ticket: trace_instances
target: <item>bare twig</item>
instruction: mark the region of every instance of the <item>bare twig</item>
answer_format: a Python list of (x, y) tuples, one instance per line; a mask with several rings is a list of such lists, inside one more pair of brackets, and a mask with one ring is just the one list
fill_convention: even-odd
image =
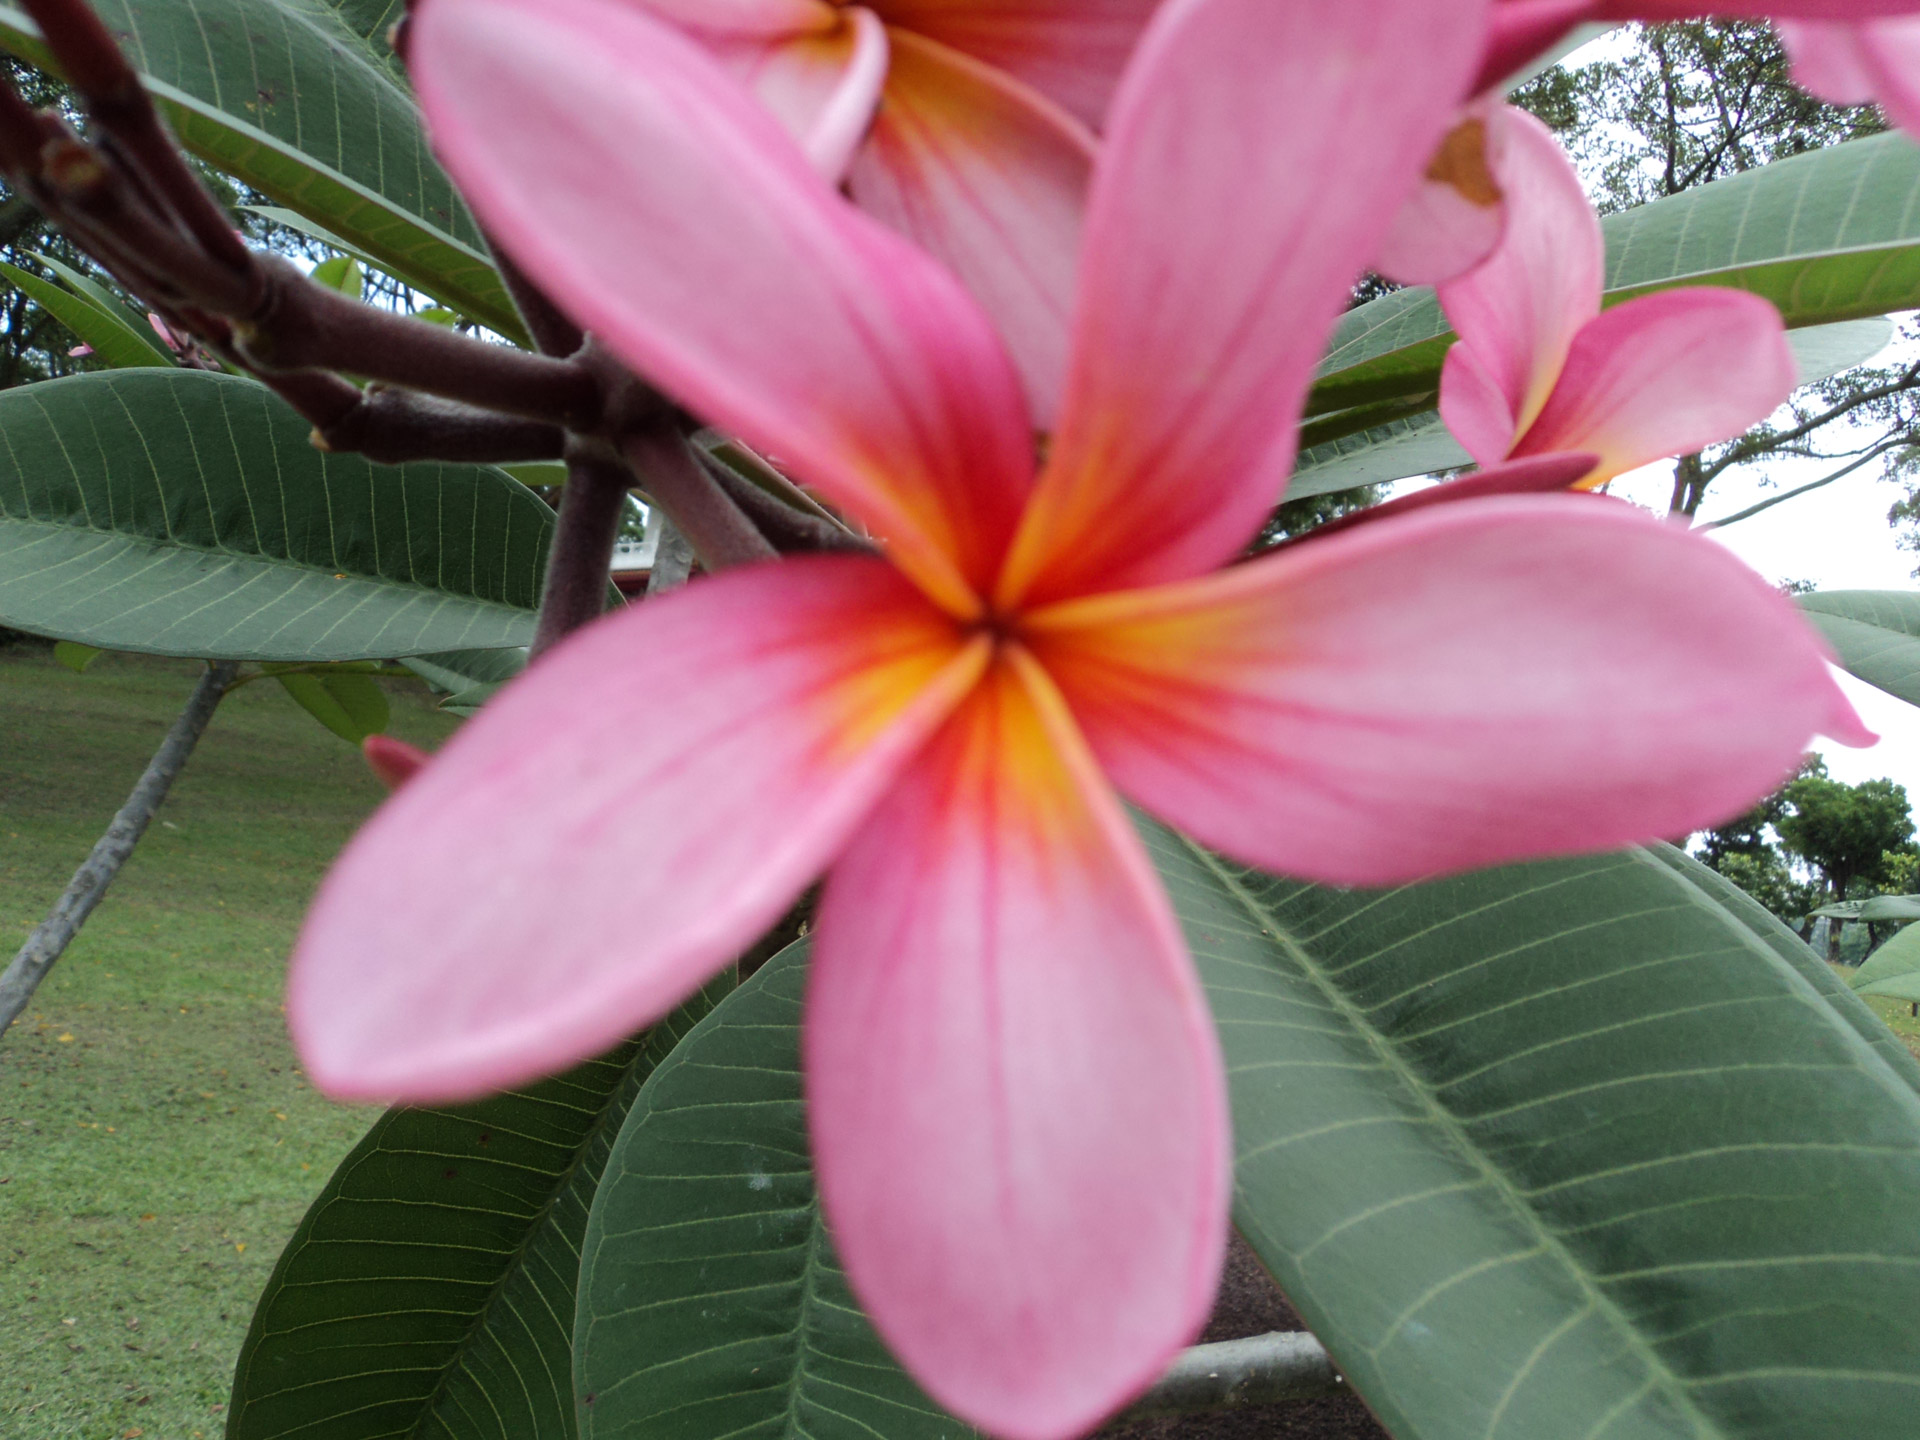
[(1183, 1353), (1158, 1383), (1116, 1419), (1125, 1422), (1161, 1416), (1231, 1410), (1338, 1394), (1345, 1385), (1327, 1352), (1312, 1335), (1302, 1332), (1276, 1332), (1255, 1337), (1194, 1347)]
[(1821, 478), (1769, 498), (1724, 518), (1705, 522), (1697, 527), (1702, 530), (1719, 529), (1750, 518), (1787, 501), (1831, 484), (1859, 470), (1884, 454), (1905, 447), (1911, 442), (1903, 435), (1882, 442), (1848, 465)]
[(47, 919), (36, 928), (0, 978), (0, 1036), (23, 1011), (39, 985), (93, 911), (135, 847), (192, 752), (238, 671), (237, 662), (223, 661), (211, 663), (128, 798), (57, 901)]
[(755, 524), (695, 457), (692, 448), (678, 426), (657, 424), (621, 435), (620, 444), (647, 495), (673, 520), (704, 567), (710, 571), (775, 558), (777, 552)]
[(695, 447), (694, 452), (704, 469), (780, 554), (837, 550), (873, 553), (873, 544), (834, 521), (810, 510), (796, 509), (733, 469), (711, 452)]

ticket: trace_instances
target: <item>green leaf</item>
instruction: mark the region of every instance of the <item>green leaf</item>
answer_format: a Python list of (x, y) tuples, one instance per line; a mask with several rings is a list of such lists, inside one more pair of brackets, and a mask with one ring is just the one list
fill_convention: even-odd
[(436, 689), (446, 693), (440, 708), (460, 714), (470, 714), (525, 668), (529, 654), (525, 646), (506, 649), (461, 651), (404, 658), (403, 663)]
[(360, 261), (351, 255), (340, 255), (316, 264), (309, 275), (317, 283), (355, 300), (360, 299), (364, 289), (364, 274)]
[[(1304, 427), (1301, 450), (1286, 492), (1289, 500), (1420, 476), (1473, 463), (1434, 411), (1438, 395), (1419, 394), (1407, 402), (1392, 401), (1336, 412)], [(1865, 363), (1884, 349), (1892, 334), (1892, 324), (1881, 316), (1791, 331), (1787, 336), (1798, 365), (1798, 384), (1809, 385)], [(1418, 414), (1405, 415), (1408, 406), (1419, 406)], [(1382, 412), (1392, 417), (1379, 424)]]
[(644, 1037), (564, 1076), (454, 1110), (390, 1110), (342, 1163), (295, 1233), (263, 1293), (236, 1368), (226, 1440), (374, 1440), (378, 1437), (431, 1436), (444, 1440), (571, 1440), (575, 1433), (569, 1377), (570, 1336), (581, 1235), (612, 1140), (642, 1083), (732, 983), (724, 976)]
[(59, 641), (54, 645), (53, 654), (55, 661), (78, 674), (82, 674), (105, 652), (98, 648), (69, 641)]
[(1604, 1435), (1610, 1440), (1843, 1440), (1901, 1432), (1920, 1384), (1920, 1311), (1911, 1302), (1920, 1249), (1910, 1198), (1920, 1191), (1920, 1066), (1868, 1041), (1850, 996), (1813, 982), (1811, 952), (1787, 958), (1788, 933), (1727, 909), (1718, 878), (1670, 850), (1516, 866), (1384, 892), (1340, 892), (1245, 872), (1155, 828), (1147, 840), (1175, 901), (1219, 1020), (1235, 1110), (1237, 1223), (1356, 1387), (1398, 1440)]
[[(188, 149), (278, 202), (330, 229), (389, 272), (512, 338), (525, 338), (471, 216), (430, 154), (415, 105), (383, 36), (397, 6), (360, 0), (93, 0), (96, 8), (139, 70)], [(0, 3), (0, 45), (43, 68), (54, 69), (32, 22), (14, 4)]]
[(1881, 896), (1863, 901), (1840, 902), (1811, 910), (1810, 915), (1850, 921), (1908, 921), (1920, 919), (1920, 896)]
[(262, 386), (238, 377), (182, 368), (103, 372), (0, 391), (0, 624), (106, 648), (195, 657), (314, 662), (369, 659), (453, 649), (521, 645), (529, 641), (553, 520), (549, 507), (497, 469), (430, 463), (378, 467), (355, 455), (323, 454), (308, 443), (308, 425)]
[(1911, 926), (1902, 930), (1873, 952), (1847, 981), (1856, 993), (1890, 996), (1910, 1000), (1920, 1000), (1920, 926)]
[[(1777, 162), (1604, 219), (1607, 246), (1606, 301), (1610, 304), (1679, 285), (1714, 284), (1749, 290), (1775, 303), (1791, 329), (1861, 318), (1920, 306), (1920, 151), (1903, 136), (1891, 134), (1855, 141)], [(1437, 389), (1440, 364), (1451, 335), (1430, 288), (1400, 290), (1347, 313), (1337, 327), (1308, 407), (1315, 415)]]
[(372, 676), (360, 673), (295, 671), (280, 674), (276, 677), (292, 698), (327, 729), (357, 747), (370, 735), (384, 732), (391, 716), (386, 693)]
[(717, 1440), (728, 1435), (805, 1436), (815, 1440), (960, 1440), (974, 1433), (933, 1406), (888, 1354), (854, 1302), (823, 1226), (808, 1157), (797, 1040), (808, 947), (801, 941), (774, 958), (696, 1027), (642, 1090), (615, 1145), (586, 1230), (575, 1333), (575, 1388), (581, 1399), (581, 1440), (670, 1436), (678, 1440)]
[(155, 343), (151, 330), (144, 336), (124, 322), (119, 314), (104, 309), (90, 297), (74, 293), (46, 279), (11, 264), (0, 262), (0, 274), (73, 332), (106, 365), (116, 368), (173, 367), (175, 359)]
[(1855, 590), (1817, 592), (1799, 597), (1800, 604), (1831, 645), (1842, 666), (1857, 677), (1909, 703), (1920, 704), (1920, 592)]
[[(1145, 825), (1219, 1020), (1237, 1126), (1237, 1222), (1396, 1440), (1605, 1435), (1614, 1440), (1846, 1440), (1902, 1433), (1920, 1377), (1920, 1314), (1911, 1303), (1920, 1242), (1909, 1208), (1920, 1179), (1920, 1066), (1792, 933), (1720, 877), (1671, 848), (1502, 869), (1385, 892), (1332, 891), (1244, 871)], [(703, 1022), (642, 1092), (615, 1149), (587, 1231), (574, 1350), (584, 1438), (668, 1434), (687, 1440), (754, 1434), (911, 1437), (958, 1434), (913, 1388), (855, 1312), (827, 1240), (807, 1164), (798, 1052), (805, 947), (794, 946)]]

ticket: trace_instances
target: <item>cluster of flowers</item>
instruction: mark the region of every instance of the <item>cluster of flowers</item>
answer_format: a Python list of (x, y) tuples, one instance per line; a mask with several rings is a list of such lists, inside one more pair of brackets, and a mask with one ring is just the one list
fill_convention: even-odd
[[(1498, 103), (1497, 81), (1585, 20), (1688, 14), (1659, 0), (755, 0), (423, 0), (409, 58), (437, 147), (486, 224), (567, 311), (691, 412), (758, 448), (881, 540), (882, 550), (734, 570), (600, 621), (542, 659), (399, 792), (345, 853), (316, 903), (294, 962), (289, 1016), (313, 1075), (335, 1095), (430, 1102), (473, 1096), (576, 1063), (669, 1011), (824, 873), (803, 1045), (817, 1179), (850, 1280), (886, 1341), (939, 1402), (996, 1434), (1045, 1440), (1083, 1431), (1149, 1383), (1207, 1316), (1224, 1249), (1232, 1157), (1218, 1043), (1178, 925), (1119, 796), (1243, 863), (1335, 884), (1384, 884), (1520, 858), (1614, 847), (1717, 823), (1778, 783), (1815, 733), (1870, 744), (1793, 606), (1714, 544), (1580, 488), (1740, 432), (1786, 399), (1795, 374), (1776, 313), (1732, 290), (1673, 290), (1601, 313), (1600, 230), (1571, 167), (1543, 127)], [(1434, 282), (1460, 338), (1445, 367), (1441, 413), (1484, 470), (1456, 494), (1236, 564), (1285, 489), (1315, 363), (1358, 273)], [(1789, 16), (1792, 42), (1821, 93), (1906, 106), (1918, 4), (1785, 1), (1718, 8)]]

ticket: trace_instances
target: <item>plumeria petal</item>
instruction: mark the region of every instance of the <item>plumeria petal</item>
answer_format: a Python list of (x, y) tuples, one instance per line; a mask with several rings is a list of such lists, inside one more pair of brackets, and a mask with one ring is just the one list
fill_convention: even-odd
[(1438, 410), (1447, 428), (1479, 465), (1491, 465), (1505, 458), (1515, 442), (1516, 430), (1510, 399), (1475, 350), (1464, 344), (1455, 344), (1447, 353), (1443, 363)]
[(1035, 91), (970, 57), (904, 31), (893, 36), (893, 62), (877, 123), (848, 178), (850, 195), (863, 209), (903, 232), (952, 268), (993, 319), (1021, 372), (1035, 420), (1050, 429), (1064, 377), (1069, 319), (1095, 146), (1091, 131)]
[(1045, 678), (1019, 654), (1004, 658), (863, 828), (831, 875), (819, 915), (804, 1033), (810, 1119), (822, 1200), (851, 1283), (886, 1342), (939, 1403), (1004, 1440), (1060, 1440), (1083, 1433), (1154, 1380), (1206, 1321), (1224, 1253), (1230, 1163), (1223, 1077), (1211, 1020), (1169, 906), (1139, 842)]
[(1920, 18), (1895, 18), (1856, 24), (1811, 22), (1777, 23), (1792, 55), (1794, 77), (1803, 87), (1831, 103), (1847, 105), (1876, 101), (1896, 125), (1912, 134), (1920, 134)]
[(1514, 427), (1508, 438), (1527, 430), (1552, 394), (1576, 335), (1600, 310), (1605, 252), (1598, 219), (1569, 160), (1543, 124), (1523, 112), (1510, 110), (1500, 179), (1508, 201), (1508, 224), (1500, 246), (1482, 266), (1438, 288), (1440, 301), (1463, 346), (1471, 350), (1483, 378), (1491, 381), (1505, 399)]
[(1377, 885), (1534, 856), (1598, 850), (1702, 829), (1742, 810), (1788, 775), (1816, 731), (1855, 746), (1872, 740), (1831, 678), (1822, 646), (1791, 603), (1718, 545), (1599, 496), (1520, 496), (1438, 506), (1165, 590), (1085, 600), (1030, 619), (1035, 651), (1060, 683), (1100, 759), (1123, 792), (1205, 843), (1260, 866), (1333, 884)]
[(1877, 77), (1871, 70), (1863, 41), (1865, 26), (1845, 22), (1782, 21), (1775, 24), (1791, 56), (1793, 78), (1800, 87), (1820, 99), (1839, 106), (1854, 106), (1872, 103), (1876, 97)]
[(413, 778), (431, 759), (430, 755), (411, 744), (383, 734), (372, 734), (362, 741), (362, 753), (370, 768), (389, 790), (396, 790)]
[(1505, 462), (1398, 496), (1390, 500), (1342, 515), (1270, 548), (1277, 550), (1317, 542), (1364, 524), (1374, 524), (1438, 505), (1457, 503), (1464, 500), (1516, 494), (1547, 493), (1571, 489), (1598, 464), (1599, 456), (1577, 453), (1558, 453)]
[(1694, 19), (1708, 12), (1718, 16), (1821, 21), (1858, 21), (1920, 12), (1915, 0), (1713, 0), (1709, 5), (1697, 0), (1496, 0), (1487, 50), (1475, 91), (1482, 91), (1506, 81), (1561, 41), (1577, 26), (1588, 21), (1668, 21)]
[(830, 0), (636, 0), (650, 10), (682, 28), (698, 30), (707, 35), (771, 39), (832, 30), (839, 24), (838, 6)]
[(1031, 430), (1016, 375), (988, 321), (949, 274), (893, 232), (861, 215), (818, 176), (775, 122), (694, 40), (623, 0), (426, 0), (416, 11), (410, 65), (439, 150), (488, 226), (554, 297), (648, 379), (854, 511), (891, 544), (892, 557), (948, 605), (964, 610), (1001, 555), (1032, 478)]
[(431, 1102), (472, 1096), (554, 1072), (602, 1050), (668, 1010), (767, 926), (833, 856), (895, 774), (981, 672), (983, 642), (970, 643), (887, 564), (839, 556), (733, 572), (607, 618), (548, 654), (475, 717), (363, 827), (334, 867), (310, 912), (291, 965), (288, 1021), (315, 1082), (337, 1097)]
[(1611, 309), (1585, 327), (1575, 340), (1559, 384), (1544, 410), (1513, 450), (1515, 457), (1577, 450), (1596, 453), (1601, 461), (1582, 483), (1593, 486), (1639, 466), (1734, 438), (1785, 402), (1798, 383), (1797, 367), (1778, 312), (1767, 301), (1747, 293), (1714, 286), (1660, 292)]
[(1375, 271), (1402, 284), (1435, 284), (1458, 277), (1487, 259), (1504, 233), (1506, 210), (1498, 176), (1505, 164), (1508, 106), (1483, 101), (1470, 107), (1448, 133), (1409, 200), (1401, 207), (1374, 263)]
[(1372, 255), (1455, 115), (1481, 44), (1482, 0), (1349, 0), (1337, 6), (1257, 0), (1167, 0), (1147, 32), (1116, 100), (1090, 207), (1069, 379), (1052, 457), (999, 586), (1003, 604), (1191, 575), (1215, 566), (1249, 541), (1287, 482), (1304, 395), (1330, 326), (1346, 302), (1359, 263)]
[(1158, 0), (872, 0), (885, 19), (995, 67), (1048, 96), (1090, 126), (1100, 127), (1121, 73)]
[(886, 30), (873, 12), (861, 6), (838, 11), (834, 28), (771, 40), (716, 38), (710, 42), (714, 54), (748, 86), (803, 149), (817, 170), (830, 181), (838, 184), (871, 126), (888, 71), (889, 49)]

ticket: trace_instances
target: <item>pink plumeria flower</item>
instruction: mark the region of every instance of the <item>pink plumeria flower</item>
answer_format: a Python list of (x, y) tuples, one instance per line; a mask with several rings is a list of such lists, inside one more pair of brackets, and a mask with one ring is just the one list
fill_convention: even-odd
[(1218, 1040), (1177, 922), (1119, 795), (1241, 861), (1338, 884), (1371, 884), (1684, 832), (1738, 812), (1790, 772), (1814, 731), (1867, 741), (1794, 607), (1720, 548), (1617, 506), (1555, 494), (1441, 504), (1234, 566), (1283, 490), (1314, 365), (1356, 273), (1451, 122), (1480, 52), (1483, 0), (1167, 0), (1121, 84), (1091, 197), (1060, 424), (1040, 467), (1018, 375), (984, 313), (944, 268), (848, 204), (707, 52), (641, 9), (586, 0), (424, 0), (411, 61), (438, 148), (492, 231), (605, 343), (696, 413), (772, 454), (884, 539), (884, 556), (822, 556), (731, 571), (609, 617), (569, 639), (503, 691), (391, 799), (347, 849), (317, 898), (292, 964), (289, 1019), (312, 1076), (336, 1096), (431, 1102), (465, 1098), (565, 1068), (662, 1016), (768, 927), (823, 870), (803, 1035), (808, 1114), (820, 1194), (851, 1283), (886, 1342), (935, 1399), (977, 1426), (1020, 1440), (1080, 1434), (1150, 1383), (1208, 1315), (1224, 1251), (1232, 1153)]
[(1590, 489), (1634, 468), (1731, 438), (1767, 416), (1788, 398), (1796, 383), (1796, 366), (1777, 311), (1760, 297), (1721, 287), (1695, 287), (1658, 292), (1602, 312), (1604, 246), (1599, 221), (1572, 165), (1548, 130), (1530, 115), (1510, 110), (1500, 178), (1509, 213), (1505, 234), (1493, 256), (1467, 275), (1437, 287), (1440, 301), (1459, 338), (1444, 364), (1439, 411), (1453, 434), (1481, 466), (1544, 454), (1587, 453), (1595, 462), (1579, 483)]
[(1074, 273), (1098, 127), (1120, 72), (1157, 0), (868, 0), (605, 0), (611, 7), (637, 3), (693, 35), (755, 92), (832, 182), (842, 183), (855, 202), (944, 261), (985, 305), (1021, 372), (1037, 420), (1051, 424), (1064, 365)]

